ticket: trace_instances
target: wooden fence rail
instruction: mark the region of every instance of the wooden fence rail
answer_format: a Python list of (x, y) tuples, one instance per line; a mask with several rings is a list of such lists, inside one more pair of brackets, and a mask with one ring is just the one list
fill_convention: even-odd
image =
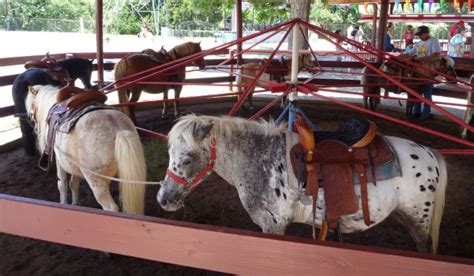
[(95, 209), (55, 203), (0, 194), (0, 232), (15, 235), (64, 244), (197, 268), (236, 274), (269, 275), (457, 275), (471, 275), (474, 271), (474, 260), (392, 250), (377, 249), (369, 247), (318, 241), (308, 239), (273, 235), (176, 221), (144, 216), (134, 216)]

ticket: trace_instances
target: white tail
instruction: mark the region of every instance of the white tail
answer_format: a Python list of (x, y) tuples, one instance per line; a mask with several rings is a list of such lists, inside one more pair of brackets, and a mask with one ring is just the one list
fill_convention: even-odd
[(436, 156), (439, 164), (439, 184), (436, 188), (436, 193), (435, 198), (432, 218), (430, 230), (430, 235), (432, 243), (431, 246), (431, 252), (436, 255), (438, 251), (439, 237), (439, 232), (445, 204), (445, 196), (448, 179), (446, 164), (444, 159), (441, 155), (437, 154)]
[[(122, 179), (141, 181), (146, 181), (146, 166), (145, 159), (141, 142), (137, 133), (129, 130), (123, 130), (116, 133), (115, 150), (115, 155), (118, 165), (118, 177)], [(120, 197), (122, 204), (122, 210), (127, 213), (134, 214), (144, 214), (145, 196), (145, 185), (122, 182), (120, 184)]]

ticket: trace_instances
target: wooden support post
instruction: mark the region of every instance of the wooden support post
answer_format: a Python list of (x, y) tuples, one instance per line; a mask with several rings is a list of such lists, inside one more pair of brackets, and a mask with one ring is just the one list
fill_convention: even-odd
[[(377, 45), (377, 49), (381, 50), (382, 52), (385, 48), (385, 38), (387, 26), (388, 13), (389, 5), (389, 0), (382, 0), (381, 2), (380, 17), (378, 27)], [(380, 59), (379, 62), (381, 61)]]
[(96, 38), (97, 60), (97, 70), (98, 82), (100, 89), (102, 86), (102, 84), (104, 80), (104, 76), (103, 53), (103, 27), (102, 29), (103, 23), (103, 0), (97, 0), (95, 1), (96, 7)]
[[(239, 40), (242, 38), (243, 34), (243, 29), (242, 10), (242, 0), (236, 0), (236, 9), (237, 33), (237, 40)], [(237, 57), (237, 64), (238, 66), (242, 64), (242, 54), (239, 54)], [(238, 43), (237, 44), (237, 53), (243, 52), (242, 51), (242, 43), (240, 42)]]
[(373, 26), (372, 31), (372, 39), (371, 43), (372, 47), (376, 47), (377, 27), (377, 21), (378, 9), (378, 5), (377, 3), (373, 3), (373, 12), (374, 10), (372, 25)]

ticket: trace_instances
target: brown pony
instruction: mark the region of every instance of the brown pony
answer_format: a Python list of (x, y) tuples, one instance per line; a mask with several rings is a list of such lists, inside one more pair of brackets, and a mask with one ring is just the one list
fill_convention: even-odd
[[(404, 92), (399, 87), (392, 84), (386, 78), (375, 76), (368, 76), (371, 75), (376, 74), (373, 70), (365, 66), (362, 71), (361, 84), (374, 85), (378, 86), (367, 86), (362, 88), (364, 94), (363, 99), (364, 108), (374, 110), (376, 109), (378, 103), (380, 103), (380, 98), (367, 96), (367, 94), (380, 95), (380, 89), (384, 87), (384, 90), (396, 93)], [(417, 85), (417, 82), (426, 82), (428, 77), (434, 78), (438, 75), (420, 67), (413, 69), (409, 69), (390, 62), (389, 60), (381, 65), (380, 69), (388, 74), (398, 78), (398, 81), (404, 83), (409, 81), (408, 87), (415, 91), (419, 91), (421, 83)], [(449, 56), (443, 56), (438, 59), (423, 63), (421, 65), (456, 78), (457, 75), (454, 69), (454, 62)], [(412, 116), (413, 101), (407, 101), (405, 115), (408, 117)], [(419, 79), (420, 80), (402, 80), (403, 77)], [(414, 99), (415, 97), (409, 93), (407, 94), (408, 99)]]
[[(139, 54), (133, 54), (123, 58), (115, 65), (115, 80), (119, 80), (124, 77), (158, 66), (167, 62), (181, 58), (201, 51), (200, 43), (187, 42), (173, 48), (167, 52), (163, 47), (158, 53), (148, 48)], [(182, 84), (166, 85), (136, 84), (118, 90), (120, 103), (137, 102), (142, 91), (149, 93), (164, 93), (163, 99), (168, 99), (168, 90), (172, 88), (175, 92), (175, 99), (179, 99), (182, 88)], [(145, 80), (149, 82), (175, 82), (177, 83), (185, 81), (185, 65), (169, 73)], [(135, 106), (123, 107), (123, 111), (136, 123)], [(204, 69), (204, 61), (202, 57), (193, 63), (201, 69)], [(164, 101), (163, 106), (162, 117), (166, 118), (166, 104)], [(178, 102), (174, 102), (175, 116), (178, 116)]]
[[(291, 59), (284, 59), (282, 55), (280, 60), (276, 61), (272, 61), (260, 79), (268, 81), (275, 81), (279, 83), (284, 82), (286, 76), (288, 76), (291, 70)], [(237, 77), (238, 90), (241, 94), (245, 90), (245, 86), (247, 86), (251, 83), (263, 64), (254, 62), (252, 63), (247, 63), (242, 65), (240, 69), (240, 73)], [(299, 55), (298, 72), (302, 71), (304, 69), (310, 71), (313, 67), (317, 66), (317, 62), (313, 60), (312, 55), (308, 53)], [(250, 108), (253, 108), (252, 97), (253, 89), (247, 98)], [(262, 81), (257, 83), (256, 85), (264, 86), (268, 83)], [(282, 105), (283, 105), (285, 101), (283, 98)]]

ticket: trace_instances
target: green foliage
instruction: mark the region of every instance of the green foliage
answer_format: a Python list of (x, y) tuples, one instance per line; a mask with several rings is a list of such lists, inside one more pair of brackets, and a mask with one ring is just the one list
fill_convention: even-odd
[[(95, 15), (93, 1), (91, 0), (70, 0), (66, 1), (54, 0), (23, 0), (19, 1), (9, 1), (0, 6), (0, 13), (7, 17), (15, 19), (12, 25), (13, 29), (38, 30), (51, 30), (52, 27), (63, 31), (78, 31), (79, 26), (78, 19), (82, 18), (86, 20), (93, 20)], [(45, 20), (46, 19), (78, 20), (76, 24), (68, 24), (68, 20), (61, 23)], [(37, 19), (43, 19), (41, 21)]]
[(253, 17), (251, 18), (246, 17), (244, 20), (245, 23), (272, 24), (279, 22), (287, 21), (290, 17), (291, 8), (290, 5), (285, 3), (285, 1), (269, 1), (252, 0), (248, 1), (253, 5), (253, 10), (248, 13), (253, 13)]
[[(108, 33), (129, 34), (137, 34), (141, 31), (141, 26), (145, 24), (150, 25), (151, 19), (150, 21), (151, 16), (150, 12), (141, 12), (141, 9), (133, 9), (133, 5), (138, 4), (125, 1), (122, 5), (118, 7), (114, 7), (114, 9), (104, 10), (104, 21), (107, 22), (106, 26), (106, 30)], [(109, 2), (114, 2), (114, 0), (105, 0)], [(144, 18), (142, 21), (142, 17)]]
[(320, 2), (321, 3), (314, 3), (311, 8), (310, 19), (316, 22), (322, 26), (330, 27), (333, 24), (356, 24), (360, 18), (360, 14), (354, 6), (350, 5), (333, 5), (331, 8), (324, 3)]
[(224, 15), (230, 22), (230, 19), (234, 2), (231, 0), (220, 1), (208, 0), (202, 0), (198, 1), (192, 0), (165, 0), (162, 9), (160, 9), (160, 16), (163, 20), (165, 25), (171, 27), (176, 27), (183, 22), (196, 21), (204, 22), (213, 24), (217, 26), (224, 18)]

